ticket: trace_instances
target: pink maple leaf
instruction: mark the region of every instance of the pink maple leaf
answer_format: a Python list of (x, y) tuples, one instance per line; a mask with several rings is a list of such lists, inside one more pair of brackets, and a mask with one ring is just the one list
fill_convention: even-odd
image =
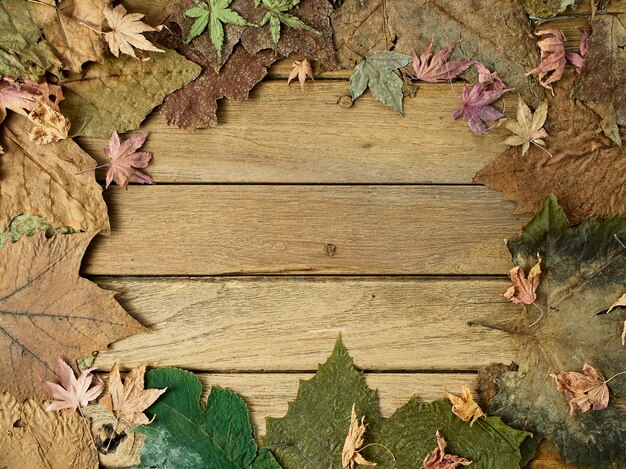
[(470, 129), (477, 135), (481, 135), (489, 131), (484, 122), (495, 121), (505, 116), (502, 112), (490, 105), (497, 100), (503, 95), (511, 89), (501, 89), (487, 90), (485, 83), (478, 83), (473, 86), (470, 91), (465, 84), (462, 94), (464, 105), (452, 114), (452, 119), (464, 118), (468, 123)]
[(148, 152), (136, 152), (144, 143), (147, 137), (148, 133), (144, 133), (138, 134), (129, 138), (121, 143), (117, 132), (114, 131), (106, 148), (105, 146), (104, 152), (111, 160), (110, 164), (104, 165), (109, 167), (106, 177), (106, 187), (108, 188), (112, 181), (127, 188), (129, 182), (136, 182), (146, 184), (154, 184), (154, 179), (138, 170), (147, 166), (152, 157), (152, 153)]
[(433, 56), (432, 49), (432, 40), (429, 45), (419, 57), (413, 52), (413, 59), (412, 66), (416, 75), (412, 78), (431, 83), (438, 83), (450, 81), (457, 77), (472, 65), (472, 60), (457, 60), (449, 61), (450, 57), (459, 41), (455, 41), (448, 47), (437, 52)]
[(56, 366), (56, 373), (59, 378), (61, 385), (43, 380), (41, 382), (43, 389), (55, 400), (46, 409), (46, 411), (55, 411), (66, 409), (78, 410), (97, 398), (101, 393), (104, 386), (103, 381), (91, 387), (93, 377), (92, 372), (96, 368), (90, 368), (83, 371), (76, 377), (72, 368), (59, 357)]
[(582, 34), (581, 40), (579, 45), (579, 49), (580, 53), (572, 52), (566, 52), (565, 57), (567, 61), (574, 65), (577, 74), (581, 74), (584, 69), (585, 62), (584, 58), (588, 50), (588, 44), (589, 32), (581, 28), (577, 28)]
[(44, 80), (41, 84), (31, 80), (20, 80), (10, 77), (5, 77), (0, 80), (0, 108), (4, 108), (9, 109), (22, 115), (27, 116), (37, 107), (37, 103), (43, 95), (43, 103), (49, 105), (54, 111), (59, 111), (59, 103), (64, 99), (61, 86), (49, 84)]

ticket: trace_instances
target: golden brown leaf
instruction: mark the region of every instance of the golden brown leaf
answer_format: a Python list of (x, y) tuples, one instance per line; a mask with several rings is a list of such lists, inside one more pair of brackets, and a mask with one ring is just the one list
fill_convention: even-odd
[(517, 146), (522, 145), (522, 156), (526, 154), (531, 144), (539, 146), (545, 146), (544, 138), (549, 136), (543, 127), (547, 118), (548, 104), (545, 100), (533, 113), (520, 95), (519, 97), (516, 121), (508, 120), (505, 127), (515, 134), (509, 137), (505, 140), (505, 144), (512, 146)]
[(115, 57), (119, 56), (120, 52), (131, 56), (137, 58), (132, 47), (142, 50), (154, 52), (165, 52), (159, 49), (144, 37), (141, 33), (160, 30), (158, 28), (154, 28), (142, 22), (143, 14), (135, 13), (128, 14), (126, 9), (122, 5), (118, 5), (114, 8), (106, 7), (103, 12), (107, 22), (111, 30), (104, 35), (110, 50)]
[(362, 448), (364, 441), (364, 437), (368, 424), (364, 423), (365, 416), (363, 416), (359, 422), (355, 410), (355, 406), (353, 403), (351, 414), (351, 421), (342, 452), (342, 465), (343, 469), (354, 469), (356, 464), (367, 466), (376, 466), (376, 463), (368, 461), (358, 452)]
[(466, 385), (462, 385), (462, 395), (458, 396), (450, 393), (446, 390), (445, 393), (446, 397), (450, 400), (453, 406), (452, 408), (452, 412), (464, 421), (471, 421), (470, 427), (479, 418), (487, 415), (480, 409), (478, 404), (475, 402), (471, 392)]
[(288, 86), (291, 81), (297, 77), (300, 83), (301, 87), (302, 93), (304, 92), (304, 84), (308, 76), (311, 80), (315, 80), (310, 62), (305, 58), (301, 61), (295, 60), (293, 63), (293, 68), (288, 78)]
[(505, 298), (516, 304), (533, 304), (536, 300), (536, 291), (540, 282), (541, 266), (541, 257), (538, 255), (538, 262), (532, 267), (527, 278), (523, 268), (517, 266), (510, 270), (508, 274), (513, 284), (503, 295)]

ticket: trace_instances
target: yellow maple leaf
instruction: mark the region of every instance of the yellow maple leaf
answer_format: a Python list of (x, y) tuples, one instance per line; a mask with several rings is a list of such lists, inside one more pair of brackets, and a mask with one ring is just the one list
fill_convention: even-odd
[(522, 157), (529, 149), (531, 143), (539, 148), (546, 145), (543, 138), (549, 136), (543, 127), (547, 118), (548, 104), (545, 100), (533, 113), (520, 96), (519, 99), (516, 120), (508, 120), (505, 125), (514, 134), (506, 139), (505, 144), (512, 146), (522, 145)]
[(464, 421), (471, 421), (470, 427), (478, 418), (486, 415), (480, 408), (478, 404), (475, 402), (471, 392), (466, 385), (462, 385), (462, 395), (458, 396), (450, 393), (446, 390), (445, 393), (446, 397), (450, 400), (453, 406), (452, 408), (452, 412)]
[(131, 56), (137, 58), (132, 47), (142, 50), (156, 52), (165, 52), (155, 46), (142, 35), (144, 32), (161, 30), (158, 28), (154, 28), (142, 22), (143, 14), (137, 13), (127, 14), (127, 10), (121, 4), (114, 8), (106, 7), (103, 13), (111, 31), (105, 33), (104, 37), (108, 44), (110, 50), (115, 57), (118, 57), (120, 52)]

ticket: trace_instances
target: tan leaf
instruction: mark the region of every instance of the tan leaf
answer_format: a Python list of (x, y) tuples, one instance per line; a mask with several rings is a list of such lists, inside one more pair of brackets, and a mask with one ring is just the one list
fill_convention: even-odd
[(165, 52), (159, 49), (144, 37), (141, 33), (160, 30), (142, 22), (143, 14), (137, 13), (127, 14), (127, 10), (121, 5), (117, 5), (115, 8), (105, 7), (104, 12), (104, 16), (111, 30), (104, 35), (110, 50), (115, 57), (119, 56), (120, 52), (131, 56), (137, 58), (132, 47), (142, 50), (154, 52)]
[(536, 291), (540, 282), (541, 266), (541, 257), (538, 255), (538, 261), (532, 268), (527, 278), (523, 268), (517, 266), (510, 270), (508, 274), (513, 284), (503, 295), (505, 298), (516, 304), (524, 304), (528, 305), (533, 304), (536, 300)]
[(487, 415), (480, 409), (478, 404), (475, 402), (471, 392), (466, 385), (462, 385), (462, 395), (458, 396), (450, 393), (446, 390), (445, 393), (446, 397), (450, 400), (453, 406), (451, 411), (465, 422), (472, 420), (470, 426), (479, 418)]
[(79, 415), (65, 412), (48, 413), (32, 399), (21, 404), (9, 393), (3, 391), (0, 395), (0, 459), (5, 469), (36, 469), (41, 468), (58, 469), (98, 469), (98, 454), (91, 442), (87, 428)]
[(48, 220), (53, 227), (67, 226), (86, 231), (101, 231), (107, 235), (110, 231), (106, 205), (102, 197), (102, 189), (95, 179), (93, 173), (76, 174), (81, 170), (95, 166), (96, 162), (69, 139), (41, 146), (31, 142), (27, 136), (31, 124), (26, 118), (13, 113), (3, 124), (0, 130), (0, 144), (6, 153), (0, 158), (0, 226), (3, 230), (17, 216), (25, 213), (42, 216)]
[(116, 363), (112, 368), (109, 374), (107, 393), (101, 400), (100, 404), (111, 411), (118, 417), (129, 423), (137, 425), (144, 425), (151, 422), (143, 412), (146, 409), (151, 406), (166, 389), (144, 389), (144, 377), (146, 370), (146, 365), (139, 366), (131, 370), (126, 376), (122, 385), (118, 364)]
[(310, 62), (305, 58), (301, 61), (297, 60), (293, 62), (293, 68), (288, 78), (288, 84), (297, 77), (300, 83), (302, 92), (304, 92), (304, 84), (308, 76), (311, 80), (315, 80)]
[(353, 403), (351, 414), (351, 421), (342, 452), (342, 465), (343, 469), (354, 469), (356, 464), (367, 466), (376, 466), (376, 463), (367, 461), (359, 452), (364, 443), (364, 437), (368, 424), (364, 423), (365, 416), (363, 416), (359, 423), (355, 410), (355, 406)]
[(58, 356), (72, 362), (77, 358), (102, 349), (115, 340), (143, 331), (143, 327), (124, 311), (114, 298), (114, 293), (103, 289), (78, 275), (80, 265), (84, 252), (94, 235), (86, 233), (59, 235), (47, 240), (44, 231), (30, 237), (23, 237), (15, 243), (8, 243), (1, 251), (0, 264), (0, 329), (4, 333), (0, 337), (0, 380), (5, 388), (19, 398), (32, 396), (45, 397), (43, 390), (39, 384), (39, 379), (52, 380), (55, 376), (53, 369)]
[(446, 454), (445, 450), (447, 445), (445, 440), (438, 429), (436, 433), (437, 447), (430, 453), (429, 453), (423, 462), (424, 469), (454, 469), (461, 465), (466, 466), (470, 465), (473, 462), (469, 460), (456, 455)]
[(522, 145), (522, 156), (526, 154), (531, 144), (539, 146), (545, 146), (544, 138), (549, 136), (543, 127), (547, 118), (548, 104), (545, 100), (533, 113), (520, 95), (519, 97), (516, 121), (507, 120), (506, 125), (507, 129), (516, 134), (505, 139), (505, 144), (512, 146), (517, 146)]
[(43, 145), (60, 141), (68, 138), (68, 134), (70, 127), (70, 121), (59, 112), (53, 109), (50, 105), (46, 103), (46, 98), (41, 97), (36, 100), (35, 108), (28, 114), (28, 119), (33, 123), (33, 127), (29, 133), (29, 139), (39, 145)]
[(581, 372), (561, 372), (556, 375), (550, 374), (556, 381), (557, 388), (567, 396), (571, 398), (570, 403), (570, 414), (574, 415), (577, 409), (584, 413), (590, 410), (596, 411), (605, 409), (608, 405), (609, 401), (609, 390), (605, 380), (601, 373), (593, 367), (585, 363)]

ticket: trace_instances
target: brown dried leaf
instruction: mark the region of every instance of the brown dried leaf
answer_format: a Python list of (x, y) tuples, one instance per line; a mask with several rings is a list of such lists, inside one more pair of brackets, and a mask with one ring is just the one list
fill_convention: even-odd
[(343, 469), (354, 469), (355, 465), (372, 466), (376, 466), (376, 463), (368, 461), (358, 452), (363, 446), (365, 439), (364, 435), (367, 428), (368, 424), (364, 423), (365, 416), (363, 416), (359, 422), (355, 410), (355, 406), (353, 403), (351, 414), (351, 421), (342, 451), (342, 465)]
[(459, 466), (467, 466), (473, 463), (469, 460), (456, 455), (446, 454), (445, 450), (447, 445), (444, 437), (440, 433), (438, 429), (436, 433), (437, 447), (432, 452), (427, 455), (423, 462), (424, 469), (455, 469)]
[(533, 304), (536, 300), (536, 291), (540, 282), (541, 266), (541, 257), (539, 257), (537, 262), (532, 268), (527, 278), (523, 267), (517, 266), (510, 270), (508, 274), (513, 284), (503, 295), (507, 299), (516, 304), (523, 304), (528, 305)]
[(29, 137), (31, 141), (39, 145), (44, 145), (57, 142), (69, 138), (68, 134), (71, 124), (69, 120), (59, 112), (53, 109), (47, 102), (47, 97), (42, 96), (37, 99), (34, 108), (28, 115), (28, 119), (33, 123), (33, 127), (29, 133)]
[(39, 385), (39, 378), (50, 380), (55, 377), (54, 364), (59, 356), (69, 361), (103, 348), (115, 340), (143, 331), (143, 327), (125, 312), (115, 300), (113, 292), (104, 290), (78, 275), (82, 256), (94, 234), (85, 233), (59, 235), (47, 240), (43, 231), (31, 237), (22, 237), (18, 242), (6, 244), (0, 257), (0, 270), (3, 274), (0, 279), (0, 328), (4, 333), (0, 341), (0, 347), (3, 351), (0, 360), (0, 379), (7, 390), (19, 398), (31, 396), (45, 397), (43, 390)]
[(0, 460), (7, 469), (53, 468), (76, 469), (98, 469), (98, 454), (91, 441), (87, 428), (79, 415), (75, 413), (60, 412), (47, 413), (34, 400), (28, 400), (21, 405), (10, 393), (4, 392), (0, 394)]
[(305, 58), (301, 61), (297, 60), (293, 62), (293, 68), (288, 78), (288, 86), (291, 81), (297, 77), (300, 83), (302, 92), (304, 92), (304, 84), (308, 76), (311, 80), (315, 80), (310, 62)]
[(446, 390), (445, 393), (446, 397), (450, 400), (453, 406), (452, 408), (452, 412), (465, 422), (471, 421), (470, 426), (472, 426), (477, 419), (486, 415), (475, 401), (470, 390), (466, 385), (462, 385), (462, 395), (458, 396), (450, 393)]
[(547, 29), (541, 30), (536, 33), (538, 37), (547, 36), (539, 40), (537, 44), (541, 51), (541, 61), (539, 65), (526, 73), (526, 76), (538, 74), (540, 84), (554, 93), (551, 84), (560, 80), (565, 69), (566, 60), (565, 55), (565, 37), (561, 31), (557, 29)]
[(585, 363), (581, 372), (561, 372), (557, 374), (550, 374), (556, 381), (556, 386), (562, 393), (571, 398), (569, 403), (570, 407), (570, 415), (574, 415), (577, 409), (584, 413), (590, 410), (597, 411), (605, 409), (608, 405), (609, 401), (609, 389), (603, 376), (597, 369)]
[(609, 139), (602, 136), (596, 116), (589, 108), (572, 100), (570, 94), (575, 76), (573, 69), (565, 72), (565, 77), (555, 85), (556, 95), (547, 97), (551, 112), (544, 127), (550, 136), (546, 139), (552, 158), (541, 149), (532, 146), (525, 157), (517, 149), (511, 148), (502, 153), (496, 160), (479, 171), (473, 180), (491, 188), (502, 191), (504, 198), (517, 202), (516, 213), (525, 213), (534, 211), (548, 194), (555, 194), (572, 222), (576, 224), (589, 217), (606, 218), (616, 215), (626, 216), (626, 157), (624, 149), (612, 145)]
[(165, 52), (155, 46), (142, 35), (144, 33), (158, 30), (140, 21), (145, 17), (140, 13), (128, 13), (123, 5), (117, 5), (115, 8), (105, 7), (103, 13), (108, 25), (111, 30), (105, 33), (104, 37), (108, 44), (111, 53), (116, 57), (121, 53), (137, 58), (133, 48), (146, 51), (159, 52)]

